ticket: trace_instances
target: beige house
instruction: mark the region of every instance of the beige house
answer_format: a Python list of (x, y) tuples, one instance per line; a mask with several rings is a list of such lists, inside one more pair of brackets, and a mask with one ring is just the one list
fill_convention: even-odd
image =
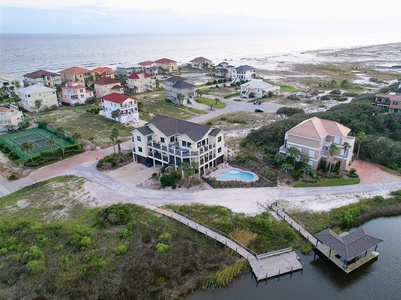
[(28, 111), (33, 112), (38, 112), (46, 108), (49, 108), (55, 105), (58, 107), (58, 102), (56, 93), (56, 89), (51, 88), (39, 85), (32, 85), (25, 88), (18, 89), (17, 92), (21, 100), (20, 103), (21, 106)]
[(142, 93), (140, 92), (151, 91), (155, 84), (155, 80), (151, 78), (151, 75), (146, 73), (138, 73), (134, 72), (128, 77), (127, 78), (127, 87), (135, 92)]
[(171, 74), (176, 72), (178, 68), (177, 63), (176, 61), (167, 58), (163, 58), (153, 62), (153, 64), (154, 66), (163, 70), (166, 72)]
[(16, 108), (17, 107), (13, 107), (9, 106), (11, 107), (0, 107), (0, 132), (11, 130), (15, 130), (19, 128), (19, 124), (23, 121), (23, 113)]
[(94, 85), (96, 97), (100, 98), (106, 95), (113, 93), (123, 94), (124, 90), (119, 80), (108, 78), (102, 78), (94, 82)]
[(93, 69), (92, 72), (95, 80), (99, 78), (105, 77), (108, 78), (114, 79), (115, 77), (115, 73), (113, 69), (109, 67), (100, 67)]
[(182, 162), (197, 163), (198, 173), (202, 175), (207, 171), (214, 168), (223, 162), (225, 149), (224, 135), (222, 131), (216, 128), (191, 122), (160, 115), (156, 115), (149, 123), (132, 131), (133, 152), (135, 161), (147, 165), (154, 165), (171, 166), (176, 169), (180, 166)]
[(70, 68), (60, 71), (62, 83), (63, 82), (65, 83), (71, 81), (76, 82), (82, 85), (85, 85), (85, 81), (93, 77), (93, 74), (91, 70), (89, 70), (75, 66)]
[[(337, 152), (333, 155), (333, 160), (340, 161), (344, 169), (351, 161), (355, 141), (355, 137), (348, 136), (351, 129), (334, 121), (322, 119), (317, 117), (313, 117), (302, 122), (289, 130), (285, 134), (284, 145), (280, 147), (279, 152), (288, 155), (290, 148), (294, 147), (300, 150), (302, 155), (306, 155), (309, 159), (309, 164), (313, 169), (317, 169), (321, 160), (326, 159), (330, 156), (329, 151), (330, 145), (334, 143), (338, 148)], [(344, 144), (346, 142), (351, 146), (347, 149), (345, 149)]]
[(391, 114), (400, 114), (401, 112), (401, 83), (400, 86), (395, 92), (391, 92), (384, 94), (377, 94), (375, 100), (375, 104), (382, 109), (387, 112)]
[(185, 81), (186, 79), (178, 76), (174, 76), (165, 80), (166, 96), (167, 100), (177, 104), (184, 105), (190, 103), (194, 103), (195, 91), (195, 86)]
[(192, 68), (201, 69), (207, 69), (212, 66), (212, 61), (204, 57), (197, 57), (189, 62)]
[(240, 86), (241, 97), (245, 98), (249, 98), (253, 95), (253, 98), (261, 98), (266, 95), (270, 92), (277, 94), (280, 90), (280, 86), (274, 86), (268, 83), (267, 83), (260, 79), (253, 79), (245, 83)]

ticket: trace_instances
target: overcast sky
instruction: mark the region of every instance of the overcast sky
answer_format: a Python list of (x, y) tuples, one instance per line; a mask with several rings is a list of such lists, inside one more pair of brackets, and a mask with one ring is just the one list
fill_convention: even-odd
[(0, 28), (2, 33), (52, 33), (147, 34), (208, 34), (212, 33), (221, 34), (237, 34), (306, 33), (359, 33), (401, 33), (400, 2), (392, 0), (384, 0), (377, 2), (350, 0), (323, 1), (319, 0), (280, 0), (276, 1), (256, 0), (204, 0), (198, 1), (188, 0), (33, 0), (1, 0)]

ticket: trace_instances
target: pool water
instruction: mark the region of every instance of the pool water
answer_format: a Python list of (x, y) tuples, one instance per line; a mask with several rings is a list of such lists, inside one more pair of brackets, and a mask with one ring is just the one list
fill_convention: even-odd
[(233, 180), (250, 181), (255, 180), (255, 176), (252, 173), (243, 171), (235, 170), (231, 170), (220, 174), (219, 179), (224, 180)]

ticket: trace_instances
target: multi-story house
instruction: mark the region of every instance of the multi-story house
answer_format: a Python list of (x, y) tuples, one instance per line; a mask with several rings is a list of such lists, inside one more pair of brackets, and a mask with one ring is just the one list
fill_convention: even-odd
[(0, 132), (5, 131), (18, 129), (20, 127), (20, 123), (22, 122), (24, 117), (22, 112), (17, 109), (19, 108), (11, 106), (7, 107), (0, 107)]
[(115, 79), (107, 78), (102, 78), (100, 79), (95, 81), (94, 84), (95, 91), (96, 97), (100, 98), (108, 94), (115, 93), (123, 94), (124, 93), (124, 89), (121, 85), (120, 81)]
[(242, 65), (233, 69), (231, 78), (233, 83), (240, 82), (244, 82), (249, 81), (254, 78), (255, 78), (256, 74), (256, 69), (250, 66), (246, 65)]
[(53, 87), (57, 85), (61, 85), (62, 84), (61, 75), (59, 74), (43, 70), (39, 70), (34, 72), (23, 75), (24, 79), (24, 81), (27, 85), (31, 85), (35, 84)]
[(189, 62), (192, 68), (201, 69), (207, 69), (212, 66), (212, 61), (206, 58), (202, 57), (197, 57)]
[(58, 107), (58, 102), (56, 93), (56, 89), (51, 88), (39, 85), (33, 85), (20, 89), (19, 88), (17, 92), (21, 100), (19, 105), (28, 111), (33, 112), (38, 112), (45, 108), (49, 108), (55, 105)]
[(138, 65), (139, 66), (141, 67), (141, 71), (152, 75), (157, 75), (158, 73), (158, 67), (151, 61), (142, 61), (144, 62), (139, 62)]
[(177, 104), (184, 105), (189, 103), (193, 103), (195, 95), (195, 86), (185, 81), (186, 79), (178, 76), (174, 76), (165, 80), (166, 96), (167, 100)]
[(94, 92), (75, 82), (69, 82), (65, 84), (65, 86), (61, 88), (60, 99), (61, 102), (66, 103), (72, 106), (76, 104), (81, 104), (85, 103), (85, 101), (94, 97)]
[(198, 169), (197, 171), (201, 176), (209, 170), (214, 168), (224, 161), (225, 144), (223, 132), (217, 128), (190, 122), (161, 115), (156, 115), (149, 123), (132, 131), (133, 152), (135, 161), (147, 165), (149, 164), (155, 166), (158, 164), (164, 166), (172, 166), (177, 169), (183, 162), (196, 163)]
[(93, 69), (92, 72), (95, 80), (97, 80), (103, 77), (108, 78), (114, 79), (115, 77), (115, 73), (113, 69), (109, 67), (100, 67)]
[[(163, 71), (169, 74), (172, 74), (176, 72), (178, 68), (177, 63), (176, 61), (167, 58), (163, 58), (153, 62), (154, 66)], [(163, 72), (158, 72), (161, 73)]]
[[(309, 158), (309, 164), (313, 169), (317, 169), (321, 160), (329, 158), (337, 161), (341, 161), (342, 168), (345, 168), (351, 161), (355, 141), (355, 137), (348, 136), (351, 129), (337, 122), (329, 120), (321, 119), (317, 117), (313, 117), (302, 122), (289, 130), (285, 134), (284, 145), (280, 147), (279, 152), (283, 154), (289, 155), (289, 149), (293, 147), (297, 148), (301, 153)], [(330, 145), (334, 143), (337, 146), (337, 150), (332, 157), (329, 153)], [(344, 142), (348, 143), (348, 149), (345, 145), (344, 147)]]
[(375, 102), (376, 106), (380, 107), (381, 108), (385, 111), (391, 114), (400, 114), (401, 112), (401, 83), (400, 86), (395, 92), (391, 92), (384, 94), (376, 94)]
[(260, 79), (253, 79), (248, 82), (245, 83), (240, 86), (241, 97), (248, 98), (253, 96), (253, 98), (261, 98), (266, 95), (270, 92), (274, 93), (278, 93), (280, 91), (280, 87), (278, 86), (274, 86), (268, 83), (267, 83)]
[(63, 70), (59, 72), (61, 75), (61, 81), (65, 83), (71, 81), (76, 82), (82, 85), (84, 85), (87, 80), (93, 79), (93, 75), (92, 71), (79, 67), (75, 66), (70, 68)]
[(121, 123), (138, 123), (139, 119), (139, 115), (138, 108), (137, 99), (128, 96), (123, 94), (116, 93), (112, 93), (101, 97), (103, 111), (103, 115), (107, 118), (117, 121)]
[(215, 76), (218, 77), (231, 79), (232, 77), (232, 73), (235, 68), (235, 66), (229, 65), (228, 62), (222, 62), (215, 66)]
[(134, 72), (128, 77), (127, 78), (127, 87), (135, 92), (139, 92), (138, 93), (152, 90), (155, 84), (155, 80), (151, 78), (151, 75), (147, 73), (138, 73)]
[(130, 75), (135, 72), (139, 72), (143, 71), (143, 66), (136, 64), (121, 64), (116, 67), (116, 69), (115, 73), (119, 78), (131, 76)]

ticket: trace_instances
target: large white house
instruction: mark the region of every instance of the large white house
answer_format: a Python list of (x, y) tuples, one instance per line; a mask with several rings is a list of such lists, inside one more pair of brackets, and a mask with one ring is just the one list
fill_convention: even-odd
[(155, 84), (155, 80), (151, 78), (151, 75), (146, 73), (139, 73), (135, 72), (128, 76), (127, 79), (127, 84), (128, 88), (133, 90), (134, 92), (138, 92), (138, 93), (152, 90)]
[(241, 97), (248, 98), (253, 96), (255, 98), (261, 98), (265, 95), (266, 95), (270, 92), (274, 93), (278, 93), (280, 91), (280, 87), (278, 86), (274, 86), (268, 83), (267, 83), (260, 79), (254, 79), (242, 84), (240, 87)]
[(249, 81), (254, 78), (255, 78), (256, 74), (256, 69), (248, 65), (242, 65), (238, 67), (237, 67), (232, 70), (232, 81), (233, 83), (240, 82), (244, 82)]
[(15, 107), (0, 107), (0, 132), (5, 131), (18, 129), (20, 124), (23, 120), (23, 113), (20, 111)]
[(96, 97), (100, 98), (106, 95), (113, 93), (117, 93), (122, 94), (124, 93), (124, 89), (119, 80), (104, 77), (94, 82), (94, 85)]
[(172, 102), (178, 104), (184, 105), (189, 103), (193, 103), (195, 95), (195, 86), (185, 81), (186, 79), (178, 76), (174, 76), (165, 80), (166, 90), (166, 96), (167, 100)]
[(58, 107), (58, 102), (57, 98), (56, 89), (51, 88), (39, 85), (32, 85), (27, 87), (19, 89), (17, 92), (21, 100), (20, 105), (26, 110), (32, 112), (38, 112), (45, 108), (49, 108), (55, 105)]
[(36, 84), (43, 85), (51, 87), (53, 87), (56, 85), (61, 85), (62, 81), (61, 80), (61, 75), (59, 74), (43, 70), (39, 70), (34, 72), (30, 73), (24, 75), (24, 80), (26, 84), (31, 85)]
[(60, 99), (61, 102), (66, 103), (73, 106), (73, 105), (78, 104), (84, 104), (86, 100), (87, 100), (94, 97), (94, 92), (90, 90), (88, 90), (83, 86), (79, 84), (76, 82), (68, 82), (65, 86), (61, 88)]
[(131, 75), (132, 73), (136, 72), (140, 72), (143, 70), (143, 66), (140, 66), (142, 65), (131, 63), (133, 64), (122, 64), (117, 66), (116, 69), (115, 74), (119, 77), (127, 77)]
[(224, 134), (220, 129), (204, 125), (160, 115), (156, 115), (149, 123), (132, 131), (132, 137), (134, 157), (135, 161), (147, 165), (149, 164), (154, 165), (159, 164), (163, 166), (171, 166), (178, 168), (182, 162), (196, 163), (198, 169), (198, 173), (202, 175), (208, 170), (213, 169), (224, 161), (224, 155), (225, 147)]
[(137, 123), (139, 120), (138, 104), (137, 103), (138, 100), (123, 94), (116, 93), (112, 93), (101, 97), (102, 105), (103, 109), (103, 113), (105, 117), (122, 123)]

